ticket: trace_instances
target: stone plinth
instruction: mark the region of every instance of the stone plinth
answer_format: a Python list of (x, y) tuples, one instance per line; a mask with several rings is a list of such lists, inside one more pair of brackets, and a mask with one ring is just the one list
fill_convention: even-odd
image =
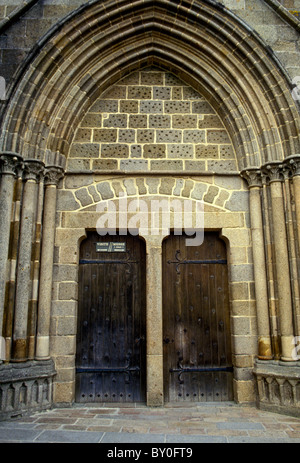
[(21, 364), (6, 364), (0, 365), (0, 421), (10, 418), (23, 415), (27, 413), (49, 409), (52, 404), (53, 377), (55, 376), (56, 372), (54, 368), (54, 364), (51, 359), (46, 361), (29, 361)]

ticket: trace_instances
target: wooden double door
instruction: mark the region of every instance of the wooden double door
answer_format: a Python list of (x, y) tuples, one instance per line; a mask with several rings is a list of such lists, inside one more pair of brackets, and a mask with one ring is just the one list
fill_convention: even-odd
[(233, 389), (231, 344), (226, 249), (224, 242), (219, 239), (217, 233), (205, 233), (204, 243), (198, 247), (186, 247), (186, 237), (170, 235), (163, 243), (163, 344), (164, 366), (164, 395), (165, 401), (175, 402), (182, 401), (228, 401), (233, 400)]
[(145, 257), (145, 243), (137, 237), (129, 236), (99, 236), (97, 232), (90, 232), (81, 246), (79, 268), (79, 291), (76, 366), (76, 402), (145, 402), (146, 366), (146, 308), (145, 291), (146, 286)]
[[(79, 270), (79, 292), (76, 367), (76, 402), (146, 402), (146, 254), (145, 243), (136, 236), (100, 236), (95, 232), (89, 232), (81, 246)], [(186, 247), (186, 237), (172, 235), (163, 241), (162, 259), (163, 341), (164, 371), (164, 400), (169, 402), (188, 401), (224, 401), (233, 400), (231, 346), (226, 248), (216, 233), (205, 233), (204, 243), (198, 247)]]

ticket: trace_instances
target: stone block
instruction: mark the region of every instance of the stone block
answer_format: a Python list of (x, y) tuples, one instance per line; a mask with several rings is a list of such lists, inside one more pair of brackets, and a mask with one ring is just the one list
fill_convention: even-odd
[(78, 128), (74, 139), (75, 142), (91, 142), (92, 134), (92, 130), (88, 128)]
[(114, 113), (118, 112), (119, 108), (118, 107), (118, 100), (108, 100), (98, 99), (92, 106), (90, 109), (90, 113), (103, 113), (101, 112), (108, 113)]
[(213, 145), (197, 144), (195, 148), (195, 152), (196, 158), (203, 158), (214, 159), (219, 157), (219, 152), (218, 145)]
[(75, 158), (92, 158), (99, 157), (99, 148), (100, 148), (99, 144), (95, 143), (73, 143), (70, 150), (70, 157)]
[(164, 76), (163, 72), (141, 72), (141, 84), (144, 85), (151, 85), (149, 86), (158, 85), (163, 85), (164, 81)]
[(171, 73), (165, 73), (165, 85), (168, 86), (182, 86), (183, 84), (183, 83), (178, 77)]
[(121, 160), (120, 163), (120, 169), (121, 171), (134, 172), (148, 171), (149, 169), (148, 162), (147, 160), (135, 159), (129, 159), (127, 160)]
[(107, 118), (103, 117), (103, 127), (123, 128), (127, 127), (127, 114), (109, 114)]
[(107, 90), (104, 93), (101, 97), (101, 99), (117, 99), (115, 100), (122, 99), (126, 99), (126, 87), (124, 86), (120, 86), (116, 85), (112, 87), (111, 87)]
[(149, 118), (149, 128), (170, 128), (171, 126), (171, 116), (165, 115), (150, 115)]
[(183, 98), (182, 93), (182, 87), (172, 87), (171, 90), (171, 99), (174, 100), (181, 100)]
[(229, 137), (227, 132), (224, 130), (207, 130), (207, 143), (219, 144), (230, 143), (231, 143), (231, 141)]
[(133, 179), (125, 179), (124, 182), (123, 181), (126, 191), (126, 192), (128, 196), (137, 195), (137, 189), (135, 183)]
[(138, 158), (142, 157), (142, 149), (141, 145), (131, 145), (130, 148), (130, 156), (133, 158)]
[(101, 127), (102, 121), (102, 116), (101, 114), (91, 113), (87, 113), (81, 122), (80, 126), (83, 127)]
[(184, 130), (183, 133), (183, 142), (186, 143), (195, 143), (193, 144), (205, 143), (205, 137), (206, 135), (204, 130)]
[(65, 300), (63, 301), (70, 300), (74, 300), (76, 301), (78, 297), (78, 287), (77, 283), (73, 282), (63, 282), (59, 283), (59, 289), (58, 296), (59, 300)]
[(204, 120), (200, 119), (198, 122), (198, 127), (199, 129), (210, 128), (224, 128), (224, 127), (221, 120), (220, 120), (219, 116), (215, 115), (205, 115), (203, 119)]
[(173, 188), (175, 184), (175, 179), (169, 178), (164, 178), (161, 180), (161, 184), (159, 190), (159, 194), (167, 195), (171, 195), (172, 193)]
[(231, 197), (226, 203), (226, 208), (232, 211), (248, 211), (249, 209), (249, 192), (247, 191), (234, 191), (231, 196)]
[(171, 98), (171, 88), (169, 87), (155, 87), (154, 85), (153, 90), (153, 99), (156, 100), (170, 100)]
[(117, 129), (94, 129), (93, 134), (93, 141), (96, 142), (116, 142), (117, 140)]
[(152, 96), (152, 88), (150, 87), (139, 85), (141, 86), (128, 86), (128, 99), (142, 99), (151, 100)]
[(133, 72), (124, 77), (119, 83), (119, 85), (139, 85), (140, 81), (140, 74), (137, 70), (136, 72)]
[(86, 188), (83, 188), (75, 192), (75, 195), (76, 197), (80, 202), (83, 207), (86, 206), (87, 206), (93, 203), (93, 201)]
[(232, 146), (230, 145), (220, 145), (219, 149), (220, 151), (220, 158), (229, 159), (234, 159), (236, 158), (234, 150)]
[(199, 172), (197, 173), (206, 171), (206, 166), (204, 161), (199, 161), (185, 160), (184, 163), (184, 170), (188, 171)]
[(182, 131), (180, 130), (157, 130), (156, 133), (156, 143), (181, 143), (182, 139)]
[(72, 189), (79, 188), (83, 186), (87, 186), (92, 184), (93, 183), (93, 179), (91, 175), (86, 175), (82, 174), (84, 175), (69, 175), (65, 177), (65, 188), (68, 189)]
[(146, 158), (162, 158), (166, 157), (166, 145), (164, 144), (145, 144), (143, 147), (143, 157)]
[(207, 161), (207, 170), (210, 172), (220, 173), (229, 172), (236, 172), (238, 169), (237, 165), (235, 160), (224, 160), (220, 161)]
[(127, 144), (119, 144), (115, 143), (117, 144), (102, 144), (101, 147), (101, 157), (106, 158), (121, 158), (128, 157), (129, 155), (129, 148)]
[(140, 143), (153, 143), (154, 141), (154, 130), (144, 129), (139, 129), (141, 130), (137, 130), (137, 142)]
[(118, 136), (118, 142), (121, 143), (135, 143), (136, 133), (136, 131), (132, 129), (119, 129)]
[(249, 281), (253, 281), (254, 278), (253, 273), (253, 265), (251, 264), (244, 264), (238, 265), (234, 264), (230, 266), (231, 272), (231, 281), (234, 282)]
[(180, 144), (171, 144), (167, 145), (167, 157), (171, 159), (172, 158), (193, 158), (194, 154), (194, 148), (192, 144), (182, 144), (178, 143)]
[(164, 101), (164, 112), (167, 113), (190, 113), (190, 102), (186, 101)]
[(136, 184), (138, 188), (138, 192), (140, 195), (144, 195), (147, 194), (147, 189), (145, 185), (145, 182), (143, 178), (137, 178), (136, 180)]
[(147, 115), (129, 115), (129, 127), (132, 128), (147, 128)]
[(163, 103), (160, 101), (146, 100), (148, 101), (141, 101), (140, 104), (140, 113), (153, 113), (151, 114), (162, 113), (163, 111)]
[(205, 202), (209, 203), (213, 203), (213, 202), (215, 198), (219, 192), (219, 188), (214, 186), (209, 186), (209, 188), (206, 194), (203, 199)]
[(117, 160), (109, 159), (98, 159), (92, 162), (94, 163), (92, 165), (93, 171), (110, 171), (117, 170), (118, 168), (118, 162)]
[(182, 91), (183, 89), (183, 99), (186, 100), (202, 100), (203, 98), (195, 89), (189, 86), (183, 86)]
[(114, 194), (109, 183), (107, 182), (100, 182), (96, 187), (100, 194), (103, 200), (108, 199), (110, 199), (114, 197)]
[(172, 118), (172, 127), (175, 128), (185, 129), (186, 128), (197, 128), (197, 123), (198, 119), (197, 116), (191, 115), (173, 115)]
[(158, 187), (160, 183), (160, 179), (158, 178), (151, 178), (151, 177), (146, 179), (146, 184), (148, 185), (149, 193), (150, 194), (157, 194), (158, 190)]
[(198, 200), (202, 200), (203, 198), (203, 196), (206, 192), (208, 188), (208, 185), (203, 183), (195, 183), (194, 188), (191, 194), (191, 198)]
[(183, 171), (183, 162), (178, 160), (174, 161), (155, 160), (156, 161), (151, 161), (150, 166), (151, 170), (156, 171), (162, 170), (163, 171)]
[(215, 114), (215, 111), (210, 104), (206, 101), (199, 101), (195, 102), (192, 102), (192, 113), (201, 114)]
[(57, 195), (57, 211), (69, 211), (78, 210), (80, 207), (79, 203), (76, 201), (72, 192), (67, 190), (58, 190)]
[(137, 113), (138, 111), (138, 101), (136, 100), (121, 100), (120, 103), (120, 112), (123, 113)]

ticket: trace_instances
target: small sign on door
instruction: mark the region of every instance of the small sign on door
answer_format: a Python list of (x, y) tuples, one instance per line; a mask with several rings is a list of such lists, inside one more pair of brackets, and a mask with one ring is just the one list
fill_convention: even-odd
[(117, 243), (118, 242), (107, 242), (105, 243), (96, 243), (96, 252), (126, 252), (126, 244), (125, 242), (121, 242)]

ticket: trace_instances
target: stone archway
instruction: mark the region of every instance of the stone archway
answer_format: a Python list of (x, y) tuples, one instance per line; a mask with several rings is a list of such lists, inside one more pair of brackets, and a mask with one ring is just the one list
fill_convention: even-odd
[[(234, 235), (230, 247), (237, 248), (233, 254), (239, 264), (231, 264), (232, 283), (241, 283), (239, 290), (247, 302), (252, 294), (251, 307), (234, 300), (237, 312), (247, 310), (258, 322), (258, 358), (263, 361), (273, 358), (277, 361), (292, 362), (292, 341), (299, 332), (299, 305), (298, 270), (300, 226), (299, 181), (299, 113), (291, 94), (291, 86), (283, 70), (257, 35), (231, 13), (212, 1), (197, 1), (190, 5), (162, 0), (135, 2), (89, 2), (58, 24), (29, 56), (9, 94), (1, 130), (1, 209), (3, 216), (0, 226), (0, 234), (4, 238), (1, 249), (0, 280), (0, 326), (6, 342), (5, 360), (17, 363), (49, 360), (50, 355), (56, 357), (59, 374), (55, 386), (55, 400), (69, 402), (73, 399), (72, 360), (74, 340), (69, 330), (76, 306), (76, 269), (56, 266), (52, 275), (52, 264), (75, 258), (78, 239), (83, 237), (87, 227), (95, 227), (92, 208), (113, 186), (110, 179), (126, 177), (127, 189), (134, 183), (140, 194), (143, 188), (150, 192), (150, 185), (134, 179), (162, 177), (167, 192), (174, 176), (171, 196), (182, 180), (186, 189), (179, 192), (185, 197), (195, 194), (202, 195), (206, 191), (208, 229), (218, 229), (227, 237)], [(72, 157), (72, 147), (78, 134), (77, 130), (94, 103), (111, 87), (133, 71), (141, 70), (146, 66), (155, 66), (174, 75), (202, 96), (223, 122), (232, 142), (237, 170), (232, 181), (236, 182), (240, 173), (247, 179), (250, 190), (250, 221), (246, 204), (241, 220), (232, 187), (228, 183), (222, 194), (219, 187), (224, 181), (224, 176), (206, 163), (204, 173), (197, 158), (186, 179), (187, 158), (181, 173), (173, 167), (170, 172), (160, 167), (154, 172), (149, 168), (137, 171), (125, 163), (113, 172), (103, 169), (71, 173), (65, 162)], [(248, 337), (238, 335), (241, 325), (234, 338), (239, 347), (236, 351), (236, 365), (246, 365), (246, 371), (236, 370), (236, 400), (253, 399), (253, 355), (246, 360), (248, 347), (255, 337), (253, 329)], [(155, 387), (148, 390), (149, 403), (161, 404), (159, 376), (156, 382), (154, 368), (149, 368)], [(149, 366), (161, 361), (160, 341), (153, 338), (153, 349), (149, 355)], [(149, 257), (158, 264), (160, 244), (149, 240)], [(66, 184), (82, 180), (81, 174), (90, 175), (91, 183), (66, 188)], [(70, 311), (59, 315), (57, 301), (66, 301)], [(247, 241), (248, 245), (233, 245), (237, 237)], [(208, 182), (205, 190), (200, 186), (205, 175)], [(250, 285), (250, 275), (253, 268), (255, 285)], [(62, 202), (70, 200), (64, 210), (60, 209)], [(252, 263), (250, 229), (254, 250)], [(238, 275), (235, 265), (244, 267)], [(248, 199), (244, 182), (244, 200)], [(151, 301), (159, 312), (159, 303)], [(246, 332), (250, 324), (242, 322)], [(50, 342), (50, 324), (52, 328), (52, 346)], [(291, 206), (294, 196), (296, 212)], [(60, 245), (62, 237), (68, 245)], [(242, 286), (246, 282), (248, 296)], [(255, 300), (257, 313), (252, 312)], [(71, 299), (59, 299), (69, 294)], [(20, 216), (18, 207), (23, 204)], [(66, 344), (62, 341), (67, 332)], [(66, 281), (65, 271), (70, 272)]]

